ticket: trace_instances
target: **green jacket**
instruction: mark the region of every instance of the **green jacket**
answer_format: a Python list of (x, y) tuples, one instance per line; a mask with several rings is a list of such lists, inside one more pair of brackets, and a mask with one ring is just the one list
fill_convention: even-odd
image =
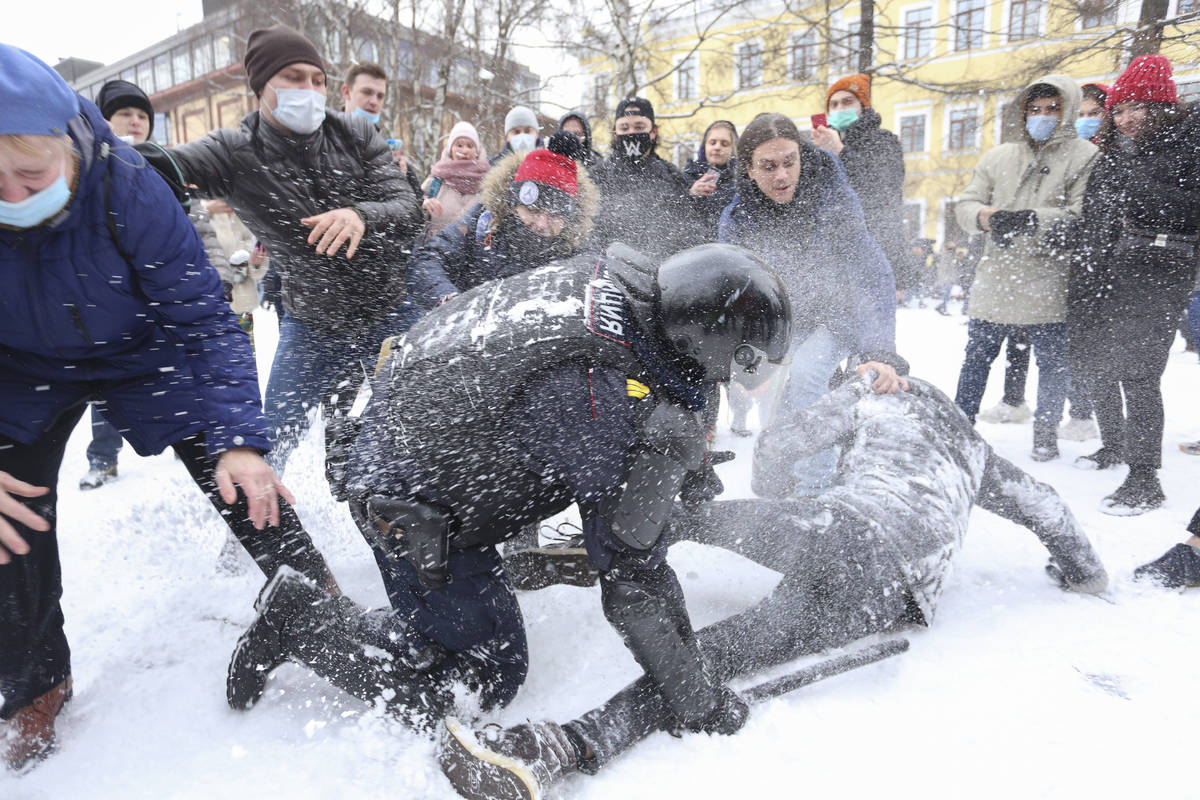
[(997, 323), (1022, 325), (1065, 322), (1069, 255), (1050, 244), (1052, 227), (1079, 216), (1086, 184), (1097, 148), (1088, 141), (1078, 138), (1074, 126), (1081, 101), (1081, 91), (1070, 76), (1048, 75), (1035, 80), (1014, 100), (1023, 109), (1029, 88), (1043, 82), (1057, 87), (1062, 98), (1063, 115), (1050, 140), (1036, 151), (1029, 136), (1022, 131), (1022, 140), (999, 145), (982, 156), (969, 183), (961, 194), (955, 210), (960, 227), (972, 234), (984, 232), (978, 225), (978, 213), (987, 206), (1005, 210), (1035, 210), (1037, 217), (1037, 233), (1017, 236), (1008, 247), (1001, 247), (989, 237), (972, 286), (968, 311), (971, 317)]

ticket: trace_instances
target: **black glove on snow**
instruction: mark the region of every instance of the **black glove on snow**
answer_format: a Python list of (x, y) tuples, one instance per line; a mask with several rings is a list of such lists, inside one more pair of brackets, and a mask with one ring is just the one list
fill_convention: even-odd
[(1009, 211), (1000, 210), (993, 213), (989, 220), (989, 224), (993, 240), (1001, 247), (1008, 247), (1017, 235), (1034, 235), (1038, 229), (1038, 223), (1036, 212), (1030, 209), (1025, 210)]
[(732, 460), (736, 455), (731, 451), (711, 451), (705, 454), (703, 464), (699, 469), (689, 472), (681, 486), (679, 497), (684, 506), (691, 508), (712, 500), (723, 492), (724, 487), (713, 466)]

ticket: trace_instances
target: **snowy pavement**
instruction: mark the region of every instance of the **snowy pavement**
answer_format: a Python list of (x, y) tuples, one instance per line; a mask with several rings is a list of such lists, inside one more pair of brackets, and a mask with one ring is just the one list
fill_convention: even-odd
[[(1131, 569), (1177, 542), (1200, 499), (1200, 458), (1180, 453), (1179, 441), (1200, 438), (1200, 364), (1177, 340), (1164, 381), (1167, 420), (1162, 480), (1168, 500), (1164, 508), (1137, 518), (1101, 515), (1097, 503), (1118, 485), (1124, 472), (1081, 472), (1069, 463), (1099, 443), (1060, 442), (1063, 458), (1043, 465), (1030, 461), (1030, 425), (979, 425), (998, 452), (1059, 490), (1094, 540), (1113, 580), (1104, 598), (1063, 593), (1043, 575), (1046, 554), (1031, 533), (978, 509), (932, 628), (910, 631), (911, 651), (888, 661), (806, 688), (756, 708), (745, 729), (734, 737), (656, 735), (596, 777), (573, 777), (558, 790), (562, 798), (653, 800), (766, 797), (977, 798), (1198, 796), (1194, 759), (1200, 692), (1192, 683), (1200, 649), (1189, 613), (1200, 611), (1200, 592), (1163, 591), (1131, 582)], [(455, 798), (433, 760), (433, 744), (294, 665), (279, 669), (258, 707), (243, 714), (226, 708), (224, 672), (234, 641), (249, 620), (261, 576), (244, 555), (240, 573), (217, 568), (226, 529), (170, 453), (145, 460), (123, 450), (118, 483), (85, 494), (77, 489), (89, 433), (85, 420), (68, 445), (60, 485), (59, 524), (65, 587), (63, 605), (73, 652), (75, 696), (59, 721), (60, 751), (22, 779), (0, 772), (0, 800), (231, 798)], [(530, 677), (513, 704), (494, 718), (505, 725), (531, 717), (565, 721), (597, 704), (637, 675), (636, 665), (601, 614), (598, 590), (554, 587), (520, 596), (532, 647)], [(324, 489), (317, 436), (309, 436), (293, 458), (285, 481), (301, 501), (297, 510), (349, 595), (371, 605), (386, 603), (374, 562), (344, 509)], [(741, 610), (769, 592), (779, 575), (725, 551), (684, 543), (670, 551), (697, 626)], [(917, 374), (953, 395), (966, 336), (965, 316), (939, 317), (930, 309), (899, 310), (899, 345)], [(725, 433), (718, 445), (738, 451), (740, 458), (720, 468), (731, 497), (748, 495), (751, 442)], [(999, 402), (1002, 358), (993, 370), (983, 407)], [(274, 342), (261, 341), (260, 360), (268, 359)], [(1036, 368), (1032, 369), (1028, 397), (1036, 395)]]

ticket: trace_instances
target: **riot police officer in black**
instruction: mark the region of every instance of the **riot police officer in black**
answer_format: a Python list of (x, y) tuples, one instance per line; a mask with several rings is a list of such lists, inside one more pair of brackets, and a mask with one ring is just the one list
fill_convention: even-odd
[(369, 701), (379, 697), (416, 727), (430, 727), (452, 710), (455, 683), (472, 688), (484, 709), (510, 702), (525, 678), (528, 656), (520, 609), (495, 546), (532, 523), (579, 504), (588, 556), (599, 571), (605, 617), (616, 627), (644, 671), (658, 685), (678, 728), (732, 734), (746, 719), (745, 703), (709, 674), (695, 639), (677, 578), (665, 560), (666, 543), (661, 535), (677, 494), (716, 486), (701, 424), (706, 382), (728, 380), (732, 369), (752, 371), (783, 361), (789, 340), (790, 312), (785, 288), (769, 265), (737, 246), (712, 243), (678, 253), (656, 266), (625, 246), (612, 245), (603, 257), (583, 255), (478, 287), (442, 305), (395, 342), (372, 383), (372, 396), (348, 456), (330, 472), (376, 556), (392, 608), (369, 613), (345, 597), (330, 597), (295, 572), (281, 570), (259, 594), (257, 620), (240, 639), (230, 665), (227, 688), (230, 706), (249, 709), (262, 696), (271, 669), (292, 658), (354, 695)]

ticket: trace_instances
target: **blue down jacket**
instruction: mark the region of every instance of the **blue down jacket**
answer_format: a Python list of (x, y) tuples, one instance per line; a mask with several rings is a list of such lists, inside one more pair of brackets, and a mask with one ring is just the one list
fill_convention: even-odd
[(254, 359), (248, 338), (223, 300), (219, 276), (209, 262), (198, 234), (165, 182), (133, 149), (117, 141), (94, 104), (81, 98), (81, 113), (68, 126), (78, 156), (79, 174), (72, 196), (63, 212), (37, 228), (18, 230), (0, 228), (0, 435), (29, 445), (49, 426), (60, 411), (93, 396), (108, 400), (107, 415), (140, 455), (154, 454), (194, 432), (205, 431), (210, 454), (244, 445), (268, 451)]

